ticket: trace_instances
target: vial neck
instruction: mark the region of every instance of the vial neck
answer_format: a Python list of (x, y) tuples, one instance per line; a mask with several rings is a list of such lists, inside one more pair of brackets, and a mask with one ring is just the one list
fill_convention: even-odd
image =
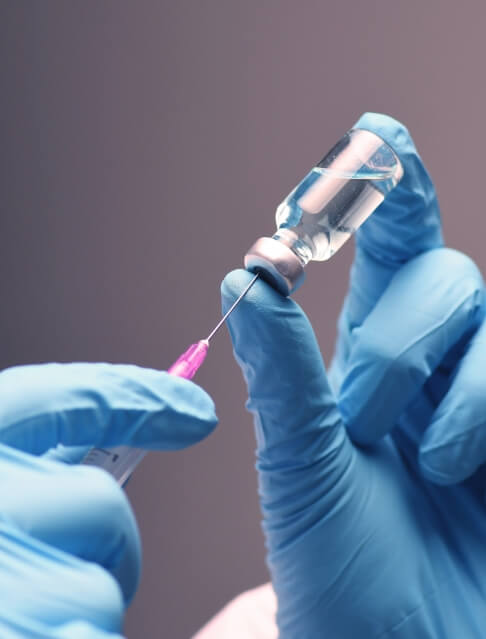
[(292, 250), (292, 252), (296, 255), (303, 266), (306, 266), (307, 264), (313, 257), (311, 248), (300, 238), (297, 235), (292, 229), (280, 228), (272, 237), (272, 239), (276, 240), (283, 244)]
[(244, 262), (247, 269), (252, 272), (257, 273), (275, 288), (284, 295), (289, 295), (301, 285), (305, 277), (304, 267), (304, 263), (298, 255), (287, 245), (273, 238), (263, 237), (257, 240), (250, 248), (246, 254)]

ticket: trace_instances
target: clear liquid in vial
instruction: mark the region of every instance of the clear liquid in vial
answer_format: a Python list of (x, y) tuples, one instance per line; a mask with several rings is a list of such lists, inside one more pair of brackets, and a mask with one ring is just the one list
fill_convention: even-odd
[(305, 264), (311, 259), (320, 261), (329, 259), (349, 238), (383, 201), (386, 195), (397, 183), (396, 168), (362, 166), (358, 171), (350, 172), (318, 167), (314, 168), (277, 208), (277, 223), (279, 228), (273, 237), (291, 248)]

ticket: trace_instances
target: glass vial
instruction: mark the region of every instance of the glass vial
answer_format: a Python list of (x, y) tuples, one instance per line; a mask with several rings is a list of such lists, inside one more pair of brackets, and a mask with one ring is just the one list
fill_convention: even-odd
[(277, 231), (272, 238), (259, 238), (245, 256), (245, 268), (258, 273), (284, 295), (290, 295), (304, 280), (304, 266), (311, 260), (321, 261), (329, 259), (350, 237), (384, 200), (387, 195), (397, 184), (403, 175), (403, 169), (399, 159), (391, 147), (375, 133), (362, 129), (353, 129), (346, 134), (305, 177), (277, 208), (276, 215)]

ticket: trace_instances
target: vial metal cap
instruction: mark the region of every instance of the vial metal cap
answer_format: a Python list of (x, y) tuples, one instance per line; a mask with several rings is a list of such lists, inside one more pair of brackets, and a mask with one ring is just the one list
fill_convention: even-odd
[(289, 247), (275, 239), (266, 237), (261, 237), (253, 244), (246, 254), (244, 260), (244, 264), (246, 269), (252, 272), (260, 274), (260, 277), (266, 281), (283, 295), (287, 296), (294, 292), (303, 282), (305, 278), (304, 266), (299, 258)]

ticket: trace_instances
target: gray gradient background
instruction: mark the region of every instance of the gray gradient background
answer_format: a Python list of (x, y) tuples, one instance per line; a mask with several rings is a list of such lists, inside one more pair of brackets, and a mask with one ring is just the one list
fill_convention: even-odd
[[(94, 1), (0, 1), (0, 21), (0, 193), (1, 367), (31, 362), (78, 360), (128, 362), (164, 369), (190, 341), (204, 336), (219, 316), (219, 282), (227, 271), (241, 264), (243, 254), (257, 236), (272, 233), (275, 205), (365, 109), (387, 112), (407, 123), (435, 180), (441, 201), (447, 242), (473, 256), (484, 270), (484, 114), (486, 105), (484, 24), (486, 9), (482, 2), (348, 2), (264, 0)], [(145, 553), (143, 582), (127, 617), (127, 636), (186, 638), (232, 596), (267, 579), (256, 491), (251, 420), (244, 408), (246, 393), (226, 335), (222, 332), (197, 380), (216, 400), (220, 428), (203, 444), (181, 453), (151, 454), (127, 488), (141, 527)], [(306, 284), (296, 297), (311, 317), (327, 360), (331, 356), (337, 315), (345, 290), (353, 248), (351, 243), (329, 263), (310, 265)]]

